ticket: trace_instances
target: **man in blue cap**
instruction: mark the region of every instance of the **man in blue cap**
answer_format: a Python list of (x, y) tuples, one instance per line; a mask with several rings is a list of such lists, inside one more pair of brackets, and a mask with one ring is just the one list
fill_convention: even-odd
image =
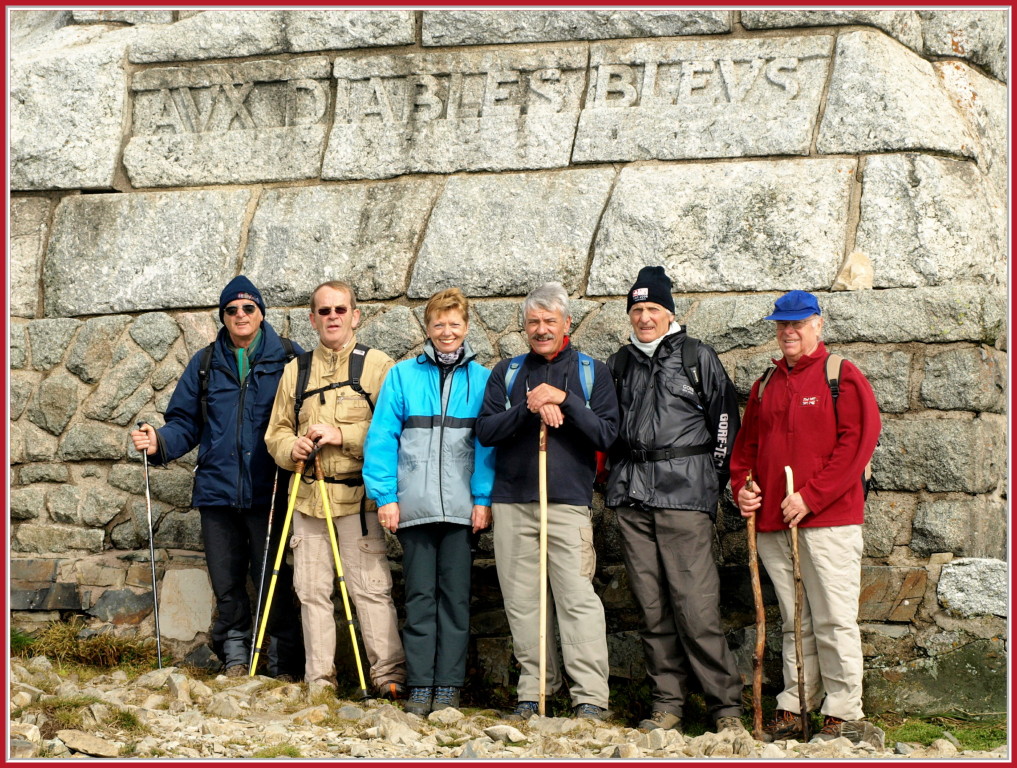
[[(801, 618), (807, 712), (821, 700), (825, 723), (817, 736), (823, 740), (845, 736), (857, 743), (875, 728), (863, 720), (862, 699), (863, 660), (858, 622), (866, 468), (876, 446), (881, 427), (878, 405), (869, 382), (853, 364), (827, 352), (821, 338), (824, 321), (815, 295), (796, 289), (779, 298), (767, 319), (774, 321), (781, 358), (753, 385), (731, 459), (731, 486), (743, 517), (756, 517), (759, 555), (776, 592), (783, 623), (783, 691), (778, 695), (776, 717), (765, 729), (765, 741), (803, 737), (794, 634), (795, 594), (790, 527), (797, 527), (801, 578), (805, 595)], [(792, 467), (794, 492), (787, 495), (784, 467)]]
[[(276, 465), (263, 442), (277, 388), (285, 363), (302, 349), (279, 335), (265, 319), (265, 304), (259, 291), (248, 278), (239, 274), (224, 287), (219, 300), (219, 319), (224, 325), (213, 343), (193, 356), (177, 384), (165, 414), (165, 425), (157, 430), (147, 423), (130, 433), (135, 449), (147, 452), (154, 464), (165, 464), (199, 446), (191, 506), (199, 508), (207, 567), (218, 611), (211, 630), (211, 646), (230, 677), (248, 675), (252, 632), (252, 612), (247, 585), (248, 573), (257, 589), (265, 575), (261, 573)], [(285, 679), (299, 679), (303, 668), (303, 647), (298, 610), (292, 593), (292, 569), (282, 564), (269, 619), (268, 674)], [(281, 513), (274, 515), (269, 551), (277, 550), (286, 504), (285, 487), (290, 473), (280, 474), (276, 505)]]

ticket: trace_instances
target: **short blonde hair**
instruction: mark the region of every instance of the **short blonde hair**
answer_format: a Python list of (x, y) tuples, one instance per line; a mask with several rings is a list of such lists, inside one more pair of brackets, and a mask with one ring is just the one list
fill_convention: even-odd
[(331, 280), (322, 283), (315, 287), (310, 296), (310, 310), (313, 314), (316, 310), (315, 297), (318, 291), (327, 287), (339, 291), (343, 291), (348, 295), (350, 302), (350, 311), (356, 310), (356, 298), (353, 287), (345, 281)]
[(455, 310), (459, 311), (465, 322), (469, 323), (469, 301), (458, 287), (452, 287), (433, 294), (428, 301), (425, 308), (425, 324), (429, 324), (433, 317), (444, 312)]

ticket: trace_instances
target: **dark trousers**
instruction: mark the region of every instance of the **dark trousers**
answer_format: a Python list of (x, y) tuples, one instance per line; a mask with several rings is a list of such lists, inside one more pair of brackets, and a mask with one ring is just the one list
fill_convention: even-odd
[(406, 656), (407, 684), (412, 687), (449, 686), (462, 687), (465, 679), (469, 632), (470, 576), (472, 561), (470, 545), (470, 527), (443, 523), (430, 523), (398, 529), (397, 534), (403, 548), (406, 621), (403, 630), (403, 643)]
[(642, 634), (648, 672), (654, 691), (653, 709), (681, 715), (687, 692), (689, 675), (694, 674), (703, 689), (705, 703), (712, 718), (740, 715), (743, 684), (722, 630), (719, 607), (719, 578), (711, 547), (713, 524), (707, 514), (697, 511), (619, 507), (617, 514), (630, 586), (646, 622)]
[[(269, 514), (268, 505), (245, 509), (226, 507), (201, 507), (200, 513), (207, 568), (218, 610), (211, 631), (212, 649), (227, 667), (249, 662), (252, 639), (253, 613), (248, 588), (248, 576), (257, 595), (263, 576), (261, 572)], [(284, 556), (278, 575), (261, 654), (267, 657), (269, 675), (290, 674), (299, 679), (303, 674), (304, 659), (299, 612), (292, 586), (292, 567), (286, 564)], [(268, 588), (284, 522), (284, 510), (273, 515), (263, 595), (267, 599)]]

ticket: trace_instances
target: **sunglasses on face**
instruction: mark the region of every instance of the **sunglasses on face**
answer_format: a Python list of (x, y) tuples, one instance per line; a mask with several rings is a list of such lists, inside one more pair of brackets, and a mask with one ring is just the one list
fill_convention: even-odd
[(323, 317), (328, 317), (334, 311), (336, 315), (341, 316), (345, 315), (349, 310), (349, 308), (345, 306), (336, 306), (334, 307), (320, 307), (316, 309), (317, 314)]
[(253, 315), (257, 308), (257, 306), (253, 304), (244, 304), (242, 305), (234, 305), (228, 306), (224, 309), (225, 315), (234, 316), (241, 310), (245, 315)]

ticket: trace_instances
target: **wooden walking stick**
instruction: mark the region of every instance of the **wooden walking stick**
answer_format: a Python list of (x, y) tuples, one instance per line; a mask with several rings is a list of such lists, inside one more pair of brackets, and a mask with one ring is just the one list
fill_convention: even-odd
[[(747, 520), (748, 553), (750, 578), (755, 610), (755, 644), (753, 658), (752, 696), (753, 703), (753, 737), (758, 740), (763, 738), (762, 689), (762, 672), (765, 649), (765, 613), (760, 580), (756, 531), (755, 512)], [(753, 483), (751, 470), (747, 476), (745, 486), (750, 489)]]
[(538, 466), (540, 519), (539, 538), (539, 647), (539, 680), (538, 715), (545, 716), (546, 698), (545, 690), (547, 655), (546, 645), (547, 639), (546, 625), (547, 621), (547, 525), (548, 503), (547, 480), (547, 425), (542, 422), (540, 427), (539, 440)]
[[(804, 741), (808, 742), (810, 735), (804, 671), (804, 657), (802, 641), (802, 628), (801, 624), (804, 599), (804, 593), (801, 575), (797, 524), (791, 526), (792, 559), (795, 594), (794, 637), (799, 701)], [(790, 496), (794, 491), (793, 473), (790, 466), (785, 466), (786, 484), (786, 496)]]

